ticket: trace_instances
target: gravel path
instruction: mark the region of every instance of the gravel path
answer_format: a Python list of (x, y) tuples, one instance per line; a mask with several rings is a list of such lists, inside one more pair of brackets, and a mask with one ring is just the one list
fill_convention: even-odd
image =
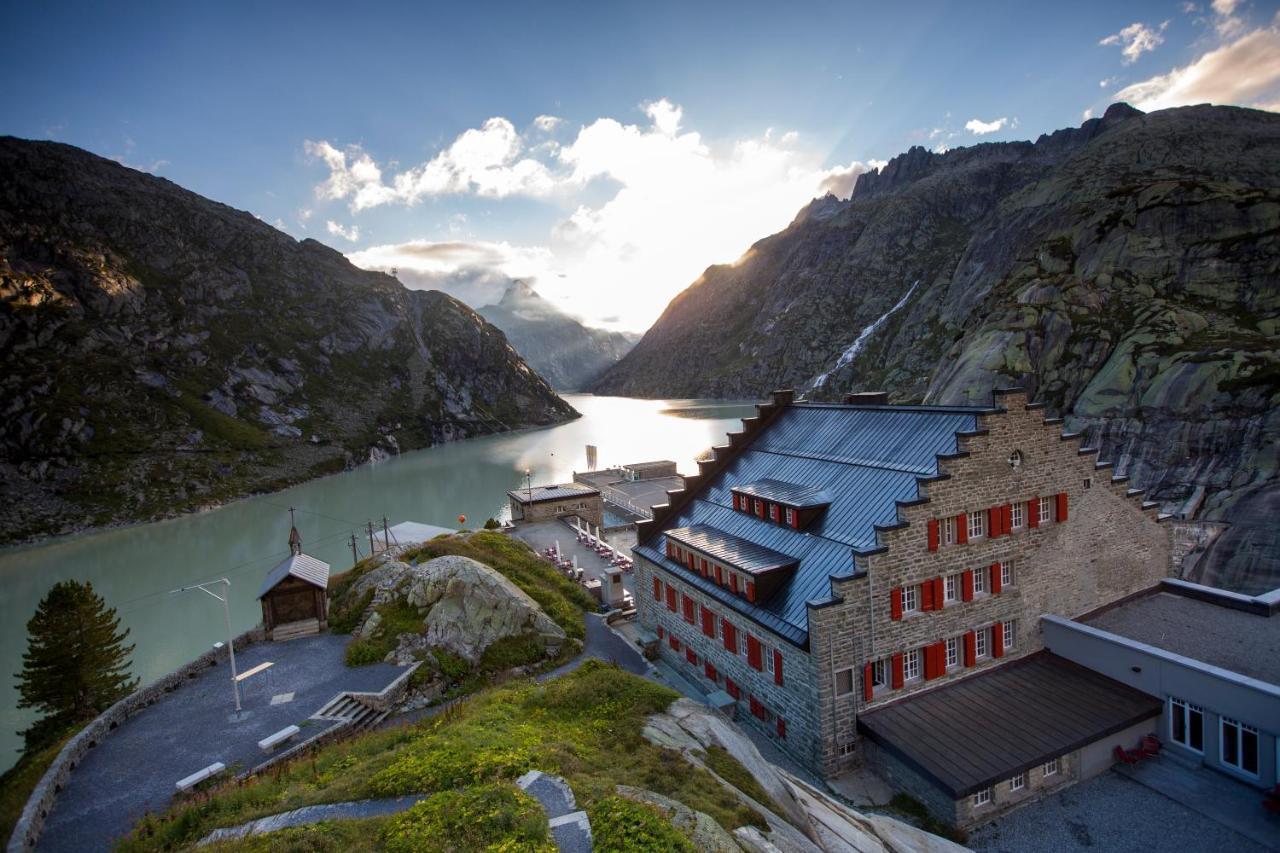
[(974, 831), (967, 844), (972, 850), (996, 853), (1090, 853), (1152, 850), (1161, 853), (1265, 853), (1266, 849), (1217, 823), (1117, 773), (1108, 772), (996, 819)]

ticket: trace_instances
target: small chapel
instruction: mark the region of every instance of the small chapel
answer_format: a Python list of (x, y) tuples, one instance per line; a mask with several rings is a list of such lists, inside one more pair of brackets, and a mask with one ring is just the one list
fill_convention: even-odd
[(329, 563), (303, 553), (301, 538), (290, 508), (291, 528), (289, 538), (289, 556), (269, 571), (263, 582), (258, 596), (262, 609), (262, 619), (268, 640), (281, 641), (316, 634), (327, 629), (327, 588), (330, 571)]

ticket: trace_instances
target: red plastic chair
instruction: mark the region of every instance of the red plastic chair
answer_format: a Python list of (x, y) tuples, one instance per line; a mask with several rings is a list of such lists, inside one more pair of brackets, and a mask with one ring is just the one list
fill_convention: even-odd
[(1124, 748), (1118, 745), (1114, 749), (1113, 754), (1116, 761), (1126, 764), (1131, 765), (1137, 764), (1138, 759), (1135, 753), (1124, 749)]
[(1141, 739), (1139, 747), (1139, 751), (1143, 757), (1154, 757), (1158, 755), (1162, 747), (1160, 740), (1153, 734), (1148, 734)]

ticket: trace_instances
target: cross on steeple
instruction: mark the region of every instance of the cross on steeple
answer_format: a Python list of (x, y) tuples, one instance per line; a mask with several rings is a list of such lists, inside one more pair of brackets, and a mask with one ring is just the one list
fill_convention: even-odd
[(290, 518), (291, 522), (291, 529), (289, 539), (289, 547), (292, 555), (300, 555), (302, 552), (302, 539), (296, 527), (294, 514), (295, 508), (289, 507)]

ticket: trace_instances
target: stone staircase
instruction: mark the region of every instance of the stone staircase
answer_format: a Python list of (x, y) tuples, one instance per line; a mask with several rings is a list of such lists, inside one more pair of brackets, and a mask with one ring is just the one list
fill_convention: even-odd
[(307, 619), (278, 625), (271, 631), (271, 639), (275, 642), (280, 642), (317, 634), (319, 633), (319, 621), (315, 618)]
[(389, 715), (391, 709), (379, 710), (363, 702), (353, 694), (344, 692), (337, 695), (311, 717), (323, 721), (345, 721), (349, 732), (355, 732), (373, 728)]

